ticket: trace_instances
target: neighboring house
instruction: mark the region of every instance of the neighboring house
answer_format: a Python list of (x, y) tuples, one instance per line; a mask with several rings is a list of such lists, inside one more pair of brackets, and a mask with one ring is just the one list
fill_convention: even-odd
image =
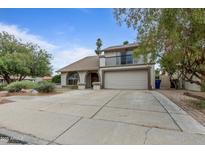
[[(194, 83), (192, 83), (185, 81), (181, 78), (178, 78), (178, 75), (174, 75), (173, 78), (174, 80), (178, 80), (178, 85), (179, 83), (178, 88), (181, 89), (182, 89), (194, 91), (202, 91), (202, 90), (201, 86)], [(163, 73), (165, 74), (160, 75), (161, 83), (161, 87), (159, 88), (163, 89), (167, 89), (174, 88), (173, 86), (175, 85), (171, 84), (170, 79), (168, 73)], [(196, 80), (198, 79), (194, 76), (193, 79)], [(199, 78), (198, 81), (200, 81)]]
[[(26, 77), (22, 80), (33, 81), (33, 82), (46, 81), (51, 81), (52, 79), (52, 77), (48, 76), (41, 77), (37, 77), (33, 78), (35, 77), (28, 77), (30, 76)], [(17, 78), (13, 76), (11, 76), (11, 81), (18, 81), (18, 78)], [(1, 76), (0, 79), (0, 83), (6, 83), (6, 82)]]
[[(186, 90), (197, 91), (202, 91), (202, 90), (201, 86), (194, 83), (191, 83), (186, 81), (182, 81), (180, 82), (184, 82), (184, 87)], [(194, 81), (200, 81), (201, 82), (200, 78), (199, 80), (195, 75), (193, 78)]]
[(162, 74), (159, 75), (161, 76), (159, 76), (161, 81), (160, 88), (161, 89), (170, 89), (171, 87), (170, 77), (169, 76), (167, 72), (166, 72)]
[(194, 83), (186, 82), (185, 80), (185, 88), (186, 90), (197, 91), (202, 91), (201, 86)]
[(52, 77), (50, 76), (46, 76), (42, 77), (35, 77), (35, 82), (47, 81), (51, 81), (52, 79)]
[(0, 78), (0, 84), (6, 83), (5, 82), (5, 81), (1, 76)]
[(99, 85), (101, 88), (112, 89), (155, 89), (155, 77), (154, 64), (145, 64), (142, 57), (136, 60), (133, 56), (133, 49), (137, 48), (137, 44), (133, 43), (133, 44), (114, 46), (106, 48), (102, 50), (102, 54), (99, 56), (92, 56), (86, 57), (69, 65), (64, 67), (56, 72), (61, 72), (61, 86), (77, 85), (79, 89), (91, 88), (95, 85)]

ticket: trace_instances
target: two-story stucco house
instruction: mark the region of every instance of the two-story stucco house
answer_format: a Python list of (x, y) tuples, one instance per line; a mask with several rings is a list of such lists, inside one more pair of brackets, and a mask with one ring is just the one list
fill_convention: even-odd
[(154, 64), (145, 64), (142, 58), (137, 59), (133, 57), (133, 49), (137, 48), (137, 44), (133, 43), (133, 44), (114, 46), (109, 47), (102, 50), (102, 54), (99, 56), (92, 56), (86, 57), (67, 66), (57, 71), (61, 73), (61, 86), (77, 85), (79, 89), (92, 88), (94, 85), (95, 90), (96, 85), (101, 88), (112, 89), (155, 89), (154, 83), (155, 79), (154, 68)]

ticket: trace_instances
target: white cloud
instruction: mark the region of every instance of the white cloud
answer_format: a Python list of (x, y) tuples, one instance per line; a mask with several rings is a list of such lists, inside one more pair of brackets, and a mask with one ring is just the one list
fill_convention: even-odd
[(55, 48), (56, 47), (55, 45), (48, 42), (41, 37), (37, 35), (31, 34), (29, 31), (29, 29), (21, 28), (19, 26), (15, 25), (10, 25), (2, 23), (0, 23), (0, 32), (4, 31), (8, 32), (8, 33), (16, 36), (17, 38), (22, 39), (23, 42), (32, 42), (37, 44), (43, 48), (47, 50), (51, 50)]
[(87, 13), (85, 14), (91, 13), (91, 10), (86, 8), (76, 8), (83, 13)]
[(55, 71), (63, 67), (84, 57), (94, 55), (94, 51), (91, 49), (80, 47), (75, 47), (69, 50), (64, 50), (57, 52), (55, 52), (53, 62), (55, 64), (54, 69)]
[(43, 48), (47, 50), (52, 54), (53, 60), (51, 61), (53, 66), (54, 72), (63, 67), (75, 61), (87, 56), (94, 55), (94, 51), (91, 49), (89, 49), (78, 44), (71, 44), (67, 43), (70, 41), (61, 42), (61, 45), (57, 44), (54, 45), (42, 37), (38, 35), (31, 34), (29, 29), (27, 29), (20, 27), (16, 25), (10, 25), (2, 23), (0, 23), (0, 32), (5, 31), (9, 33), (10, 34), (14, 35), (18, 38), (22, 39), (23, 42), (32, 42), (37, 44)]

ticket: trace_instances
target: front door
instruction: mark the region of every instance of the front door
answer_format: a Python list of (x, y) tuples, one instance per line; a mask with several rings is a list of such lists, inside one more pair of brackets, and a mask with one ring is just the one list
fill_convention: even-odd
[(92, 83), (95, 82), (99, 82), (98, 74), (96, 73), (91, 73), (91, 87), (93, 87)]
[(88, 73), (86, 79), (86, 88), (92, 88), (93, 87), (92, 83), (95, 82), (99, 82), (99, 78), (97, 73)]

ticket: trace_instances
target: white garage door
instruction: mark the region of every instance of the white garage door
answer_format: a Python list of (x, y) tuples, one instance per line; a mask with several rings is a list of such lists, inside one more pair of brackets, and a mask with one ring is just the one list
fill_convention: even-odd
[(131, 71), (121, 71), (105, 72), (104, 77), (104, 88), (111, 89), (148, 89), (148, 79), (147, 75), (148, 75), (146, 70), (133, 70)]

